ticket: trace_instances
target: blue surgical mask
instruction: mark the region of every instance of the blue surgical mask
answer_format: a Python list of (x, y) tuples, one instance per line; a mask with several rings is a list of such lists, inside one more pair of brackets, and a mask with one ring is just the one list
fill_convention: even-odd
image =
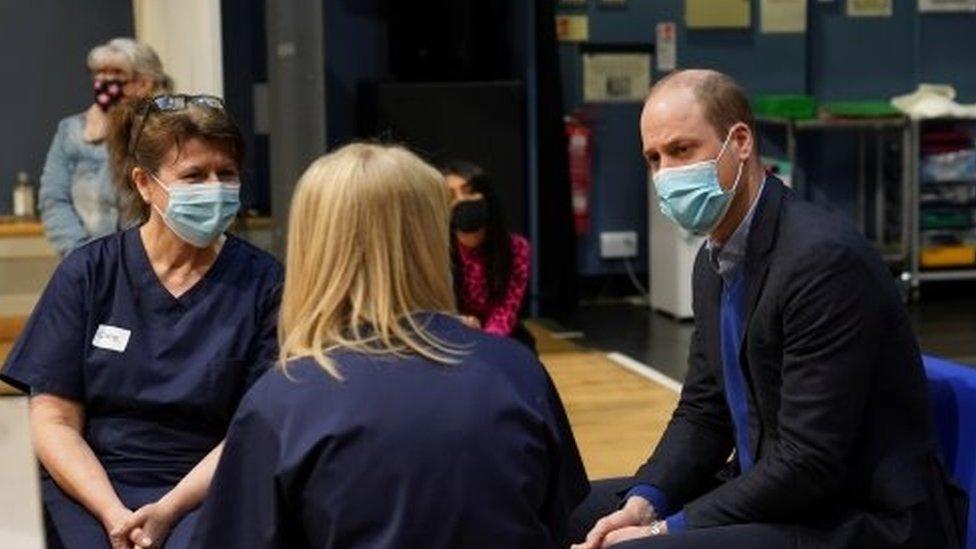
[(150, 173), (151, 177), (170, 195), (165, 213), (153, 205), (167, 226), (178, 236), (189, 244), (201, 248), (209, 246), (230, 226), (240, 207), (239, 191), (241, 185), (237, 182), (214, 182), (187, 184), (175, 184), (165, 185), (154, 175)]
[(718, 162), (728, 145), (731, 135), (731, 129), (718, 155), (715, 159), (678, 167), (661, 169), (653, 177), (661, 211), (681, 227), (696, 234), (707, 234), (714, 230), (725, 216), (737, 189), (742, 173), (744, 163), (740, 163), (735, 182), (730, 190), (726, 191), (720, 185), (718, 173)]

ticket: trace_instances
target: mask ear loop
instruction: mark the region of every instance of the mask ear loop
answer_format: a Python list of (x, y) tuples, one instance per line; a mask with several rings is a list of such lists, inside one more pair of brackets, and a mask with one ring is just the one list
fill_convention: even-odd
[(724, 153), (731, 139), (732, 134), (736, 126), (738, 126), (742, 122), (737, 122), (730, 128), (725, 139), (718, 155), (716, 156), (715, 161), (718, 162)]
[[(718, 155), (715, 160), (716, 162), (716, 169), (719, 160), (724, 153), (731, 139), (732, 133), (739, 123), (735, 123), (729, 131)], [(741, 159), (739, 165), (735, 182), (730, 190), (724, 192), (735, 194), (740, 183), (745, 161)]]
[[(153, 172), (147, 169), (146, 171), (154, 182), (169, 195), (169, 188), (163, 184)], [(150, 202), (150, 206), (160, 215), (164, 222), (166, 221), (166, 217), (163, 211), (154, 203)]]
[(741, 181), (741, 177), (743, 170), (745, 161), (740, 161), (735, 182), (732, 187), (728, 192), (734, 195), (737, 191), (739, 185)]
[[(724, 210), (715, 223), (714, 226), (711, 227), (705, 232), (710, 233), (716, 229), (721, 223), (723, 221), (729, 210), (740, 183), (745, 161), (743, 159), (739, 164), (735, 182), (732, 188), (723, 192), (732, 196), (726, 203)], [(730, 130), (719, 154), (716, 158), (716, 171), (718, 162), (726, 147), (730, 140), (734, 126)]]
[(146, 170), (146, 171), (150, 176), (163, 190), (167, 192), (167, 195), (169, 192), (169, 188), (161, 182), (155, 174), (151, 171), (150, 170)]

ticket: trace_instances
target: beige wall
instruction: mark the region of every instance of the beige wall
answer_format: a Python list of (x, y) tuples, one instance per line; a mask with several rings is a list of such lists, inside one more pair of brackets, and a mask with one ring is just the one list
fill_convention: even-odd
[[(30, 234), (16, 235), (0, 235), (0, 319), (12, 317), (25, 317), (30, 314), (61, 259), (56, 252), (49, 244), (37, 226)], [(263, 249), (270, 250), (272, 245), (273, 233), (267, 220), (252, 220), (238, 226), (235, 230), (236, 234)]]
[(177, 93), (208, 94), (223, 97), (223, 80), (220, 5), (220, 0), (133, 0), (136, 38), (149, 44), (158, 52), (166, 70), (174, 79)]
[(15, 317), (26, 316), (32, 311), (35, 304), (60, 260), (59, 256), (42, 235), (0, 236), (0, 317)]

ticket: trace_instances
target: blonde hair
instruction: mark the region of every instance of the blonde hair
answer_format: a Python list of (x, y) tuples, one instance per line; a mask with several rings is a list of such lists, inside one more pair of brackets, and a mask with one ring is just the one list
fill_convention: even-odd
[(172, 78), (164, 72), (160, 59), (154, 49), (149, 45), (130, 38), (116, 38), (90, 49), (87, 59), (88, 70), (94, 71), (107, 66), (119, 66), (132, 73), (149, 76), (154, 81), (156, 93), (167, 93), (172, 91), (173, 85)]
[(417, 354), (437, 362), (452, 363), (459, 349), (426, 332), (415, 312), (455, 312), (450, 266), (449, 191), (440, 172), (403, 147), (358, 143), (349, 145), (315, 160), (300, 178), (292, 200), (288, 233), (286, 272), (278, 329), (281, 365), (294, 358), (311, 357), (335, 378), (342, 378), (328, 352), (341, 349), (372, 354)]

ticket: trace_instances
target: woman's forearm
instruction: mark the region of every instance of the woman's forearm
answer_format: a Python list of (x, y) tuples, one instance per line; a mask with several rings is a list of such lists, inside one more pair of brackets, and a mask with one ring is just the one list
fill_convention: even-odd
[(199, 505), (206, 496), (212, 480), (224, 446), (223, 441), (212, 450), (169, 492), (159, 502), (173, 511), (176, 516), (181, 516), (189, 512)]
[(105, 470), (85, 440), (74, 426), (56, 423), (42, 423), (34, 427), (34, 442), (38, 458), (56, 483), (67, 495), (76, 500), (104, 524), (113, 523), (129, 511), (114, 490)]

